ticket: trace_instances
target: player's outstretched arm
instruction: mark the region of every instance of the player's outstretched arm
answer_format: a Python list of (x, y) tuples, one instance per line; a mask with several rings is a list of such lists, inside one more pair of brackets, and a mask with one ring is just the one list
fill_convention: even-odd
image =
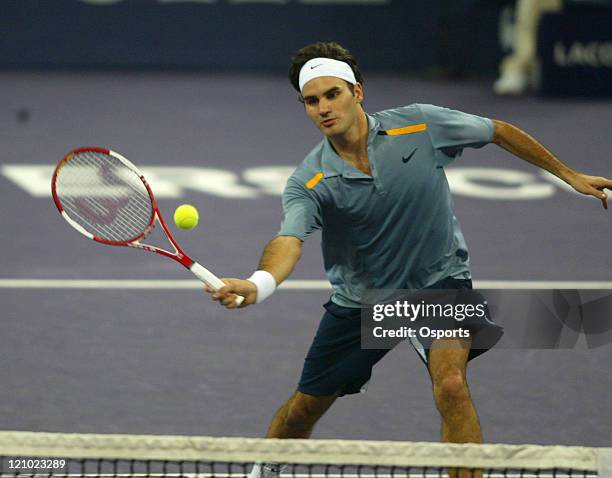
[[(277, 236), (266, 245), (259, 263), (258, 270), (271, 274), (275, 283), (273, 287), (277, 286), (290, 275), (301, 256), (302, 240), (292, 236)], [(212, 293), (212, 298), (227, 308), (233, 309), (238, 307), (235, 301), (236, 295), (242, 295), (245, 299), (240, 307), (244, 307), (261, 301), (261, 295), (263, 291), (259, 291), (255, 282), (248, 280), (226, 278), (222, 280), (228, 285), (215, 292), (210, 289), (206, 290)]]
[(612, 180), (603, 177), (587, 175), (574, 170), (562, 162), (536, 140), (528, 134), (515, 126), (500, 120), (493, 120), (495, 130), (493, 142), (514, 155), (537, 166), (550, 172), (570, 185), (577, 191), (583, 194), (592, 196), (601, 200), (604, 208), (608, 209), (607, 196), (603, 189), (612, 189)]

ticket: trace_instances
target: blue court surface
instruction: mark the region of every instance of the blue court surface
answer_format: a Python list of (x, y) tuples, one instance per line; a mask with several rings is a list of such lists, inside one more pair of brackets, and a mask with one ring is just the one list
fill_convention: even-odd
[[(222, 277), (246, 277), (255, 269), (263, 246), (278, 230), (281, 218), (280, 195), (286, 177), (320, 138), (308, 120), (285, 78), (272, 76), (128, 73), (0, 73), (0, 189), (1, 211), (0, 246), (0, 331), (0, 430), (262, 436), (274, 411), (294, 390), (305, 354), (329, 294), (324, 278), (318, 234), (307, 241), (303, 258), (287, 285), (262, 305), (228, 312), (209, 300), (188, 271), (158, 255), (95, 244), (71, 229), (56, 211), (49, 190), (51, 170), (66, 152), (78, 146), (105, 146), (122, 153), (143, 169), (168, 220), (179, 203), (191, 203), (200, 209), (201, 225), (193, 231), (176, 231), (176, 238), (189, 254)], [(446, 171), (456, 200), (456, 211), (471, 250), (476, 286), (527, 288), (534, 287), (612, 289), (610, 244), (612, 217), (595, 199), (578, 196), (549, 176), (492, 145), (468, 151)], [(570, 350), (492, 350), (470, 364), (470, 386), (488, 442), (610, 446), (612, 345), (590, 349), (581, 341)], [(373, 111), (416, 102), (432, 103), (514, 123), (529, 132), (574, 168), (591, 174), (612, 176), (610, 165), (612, 102), (589, 100), (500, 99), (491, 94), (489, 81), (437, 82), (388, 76), (372, 76), (367, 79), (365, 109)], [(329, 438), (437, 441), (439, 424), (426, 369), (407, 344), (402, 344), (377, 366), (367, 394), (340, 399), (320, 422), (314, 436)]]

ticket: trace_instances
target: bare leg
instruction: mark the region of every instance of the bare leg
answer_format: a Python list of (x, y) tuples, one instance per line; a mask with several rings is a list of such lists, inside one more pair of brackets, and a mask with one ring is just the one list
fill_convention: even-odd
[(533, 70), (536, 57), (536, 45), (537, 29), (542, 15), (548, 12), (553, 12), (561, 10), (562, 6), (562, 0), (518, 0), (516, 7), (516, 33), (515, 46), (513, 54), (506, 58), (501, 66), (502, 74), (510, 72), (515, 72), (524, 74), (529, 73)]
[(274, 416), (266, 435), (267, 438), (309, 438), (316, 423), (322, 415), (326, 412), (336, 399), (338, 395), (328, 396), (312, 396), (296, 391), (285, 404), (280, 407)]
[[(434, 341), (430, 351), (428, 364), (432, 382), (435, 401), (442, 418), (442, 441), (457, 443), (482, 443), (482, 434), (479, 420), (471, 398), (466, 378), (466, 369), (470, 346), (470, 339), (442, 339)], [(458, 470), (454, 469), (449, 471), (450, 478), (481, 478), (483, 473), (479, 470)]]
[(505, 57), (500, 66), (500, 76), (493, 86), (496, 93), (513, 95), (522, 94), (532, 85), (537, 68), (536, 48), (537, 32), (541, 16), (548, 12), (555, 12), (562, 9), (562, 0), (517, 0), (516, 8), (515, 40), (512, 54)]
[[(338, 395), (328, 396), (312, 396), (296, 391), (276, 412), (267, 431), (266, 438), (309, 438), (316, 423), (321, 416), (326, 412), (336, 399)], [(251, 478), (278, 478), (282, 467), (278, 464), (270, 463), (265, 463), (261, 464), (255, 464), (249, 476)]]

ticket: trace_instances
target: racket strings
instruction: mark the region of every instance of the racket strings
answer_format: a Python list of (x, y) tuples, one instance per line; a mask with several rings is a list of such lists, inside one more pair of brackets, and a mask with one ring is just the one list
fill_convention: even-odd
[(98, 238), (109, 241), (120, 242), (128, 242), (143, 235), (151, 223), (153, 212), (153, 204), (148, 190), (138, 174), (116, 157), (101, 152), (85, 151), (74, 155), (67, 160), (58, 171), (56, 182), (56, 193), (64, 210), (71, 219)]
[[(134, 227), (127, 227), (118, 221), (110, 221), (106, 226), (105, 231), (101, 230), (100, 227), (93, 226), (92, 221), (92, 213), (97, 215), (105, 221), (108, 216), (108, 210), (100, 207), (95, 201), (85, 198), (83, 201), (79, 200), (75, 205), (75, 209), (79, 211), (87, 211), (87, 218), (76, 212), (74, 213), (78, 218), (77, 222), (97, 236), (109, 240), (114, 240), (119, 241), (131, 239), (140, 234), (136, 232)], [(138, 231), (143, 231), (146, 225)]]

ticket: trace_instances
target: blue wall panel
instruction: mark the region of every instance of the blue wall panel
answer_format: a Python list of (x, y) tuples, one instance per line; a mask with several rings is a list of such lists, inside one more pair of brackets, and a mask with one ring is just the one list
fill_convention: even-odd
[(466, 47), (475, 40), (475, 31), (489, 37), (473, 63), (477, 69), (489, 68), (496, 60), (496, 2), (432, 0), (424, 2), (389, 0), (372, 4), (354, 4), (338, 1), (331, 5), (287, 0), (274, 3), (221, 0), (214, 1), (122, 0), (113, 2), (76, 0), (1, 0), (0, 5), (0, 67), (162, 67), (285, 70), (292, 53), (304, 44), (319, 40), (335, 40), (352, 49), (364, 67), (386, 69), (426, 68), (439, 63), (460, 62), (466, 69)]

